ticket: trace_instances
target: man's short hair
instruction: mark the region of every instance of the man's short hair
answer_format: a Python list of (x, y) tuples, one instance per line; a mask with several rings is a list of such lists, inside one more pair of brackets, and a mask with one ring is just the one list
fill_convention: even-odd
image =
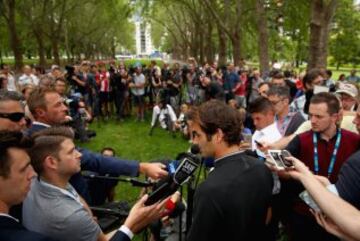
[(275, 85), (271, 86), (267, 94), (268, 96), (272, 96), (275, 95), (279, 97), (286, 98), (290, 100), (290, 90), (288, 86), (282, 86)]
[(65, 84), (66, 84), (66, 80), (62, 77), (57, 77), (59, 78), (56, 78), (54, 83), (57, 84), (55, 83), (59, 81), (64, 83)]
[(310, 104), (319, 104), (324, 103), (326, 104), (328, 109), (328, 113), (331, 115), (337, 113), (339, 113), (340, 109), (340, 102), (338, 98), (333, 94), (325, 92), (321, 92), (313, 96), (310, 101)]
[(250, 103), (249, 108), (249, 113), (253, 114), (254, 113), (266, 113), (269, 111), (275, 112), (274, 111), (273, 106), (270, 101), (266, 98), (262, 97), (259, 97), (254, 100), (254, 101)]
[(306, 84), (311, 85), (312, 83), (317, 77), (322, 76), (321, 71), (320, 69), (316, 68), (309, 70), (305, 75), (303, 78), (302, 83), (303, 81), (303, 85), (306, 89)]
[(114, 149), (110, 147), (104, 147), (101, 151), (100, 153), (102, 154), (106, 151), (111, 151), (113, 153), (114, 157), (116, 153)]
[(269, 82), (262, 82), (258, 85), (258, 89), (260, 89), (262, 86), (267, 85), (268, 85), (269, 88), (273, 85)]
[(17, 148), (27, 150), (27, 149), (32, 147), (32, 141), (28, 138), (24, 137), (22, 133), (21, 132), (5, 131), (0, 131), (0, 176), (6, 178), (8, 177), (10, 173), (11, 159), (8, 152), (9, 148)]
[(284, 79), (284, 75), (280, 72), (278, 72), (274, 74), (272, 78), (275, 79)]
[(67, 139), (74, 139), (74, 132), (68, 127), (50, 127), (35, 133), (32, 137), (34, 144), (29, 153), (31, 158), (31, 162), (34, 169), (40, 176), (43, 171), (43, 163), (46, 157), (50, 155), (54, 156), (54, 157), (58, 158), (58, 155), (61, 148), (61, 144)]
[(46, 109), (46, 103), (45, 98), (46, 94), (51, 93), (58, 93), (54, 90), (49, 88), (35, 88), (31, 93), (27, 102), (28, 104), (29, 109), (32, 114), (33, 115), (35, 116), (36, 115), (35, 110), (37, 108), (41, 108)]
[(330, 79), (330, 77), (331, 77), (333, 73), (332, 72), (329, 68), (328, 70), (327, 68), (326, 73)]
[(21, 101), (23, 98), (21, 94), (19, 92), (15, 91), (9, 91), (5, 89), (0, 89), (0, 102), (9, 101)]
[(238, 111), (225, 104), (223, 101), (215, 100), (211, 100), (204, 103), (198, 107), (192, 107), (187, 114), (187, 119), (199, 124), (202, 131), (204, 131), (207, 136), (207, 140), (210, 141), (212, 136), (216, 133), (218, 129), (221, 129), (224, 134), (224, 141), (229, 145), (235, 145), (239, 144), (241, 140), (240, 135), (242, 128), (242, 124), (241, 117)]

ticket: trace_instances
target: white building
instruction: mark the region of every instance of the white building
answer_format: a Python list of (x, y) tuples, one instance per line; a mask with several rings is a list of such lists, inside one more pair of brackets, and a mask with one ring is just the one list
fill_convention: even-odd
[(135, 30), (136, 50), (136, 55), (139, 56), (147, 56), (151, 54), (154, 50), (151, 37), (151, 26), (147, 22), (143, 21), (141, 17), (137, 14), (133, 17), (133, 19), (135, 26)]

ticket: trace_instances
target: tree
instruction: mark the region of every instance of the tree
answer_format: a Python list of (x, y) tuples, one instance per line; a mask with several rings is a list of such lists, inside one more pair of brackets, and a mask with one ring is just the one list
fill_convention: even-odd
[(257, 26), (258, 30), (258, 48), (259, 54), (260, 70), (262, 74), (270, 72), (269, 71), (269, 63), (268, 42), (268, 30), (266, 14), (264, 6), (266, 1), (262, 0), (257, 0), (256, 3)]
[(310, 26), (309, 59), (307, 68), (309, 69), (317, 67), (325, 68), (327, 64), (328, 40), (329, 39), (330, 25), (334, 15), (337, 4), (337, 0), (311, 0), (311, 15)]
[(23, 64), (23, 56), (21, 40), (20, 41), (19, 35), (17, 31), (16, 16), (16, 4), (17, 4), (16, 0), (3, 0), (1, 1), (0, 2), (0, 13), (6, 21), (8, 29), (10, 45), (14, 55), (15, 59), (15, 68), (16, 70), (20, 70)]
[(349, 0), (340, 1), (334, 17), (334, 26), (331, 33), (329, 46), (330, 53), (333, 58), (333, 63), (336, 64), (337, 69), (343, 64), (350, 63), (356, 65), (360, 63), (360, 29), (353, 26), (360, 26), (360, 14), (357, 10), (353, 8), (353, 1)]
[[(229, 0), (225, 0), (221, 5), (217, 1), (203, 0), (204, 4), (213, 16), (220, 26), (222, 31), (224, 31), (228, 36), (232, 44), (234, 64), (236, 65), (240, 65), (240, 61), (243, 56), (241, 45), (242, 43), (242, 19), (243, 9), (242, 0), (237, 0), (233, 3)], [(219, 13), (223, 12), (224, 10), (224, 14), (228, 14), (228, 18), (222, 19)]]

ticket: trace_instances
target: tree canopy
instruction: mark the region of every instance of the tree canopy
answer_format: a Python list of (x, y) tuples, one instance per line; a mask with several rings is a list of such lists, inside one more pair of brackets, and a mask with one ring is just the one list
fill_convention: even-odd
[(147, 0), (141, 1), (119, 0), (0, 0), (0, 56), (14, 56), (17, 69), (21, 67), (24, 57), (30, 58), (37, 57), (41, 66), (48, 62), (59, 63), (64, 56), (69, 60), (84, 58), (95, 59), (102, 57), (114, 57), (116, 52), (121, 50), (134, 51), (134, 25), (131, 21), (134, 11), (140, 11), (144, 20), (151, 24), (153, 43), (157, 49), (170, 53), (174, 59), (185, 60), (191, 56), (201, 63), (218, 61), (220, 65), (230, 61), (241, 66), (243, 58), (254, 62), (258, 62), (263, 73), (268, 71), (270, 63), (277, 61), (287, 62), (295, 66), (305, 62), (310, 67), (325, 67), (329, 63), (339, 66), (346, 64), (357, 65), (360, 61), (360, 23), (360, 12), (352, 0), (255, 0)]

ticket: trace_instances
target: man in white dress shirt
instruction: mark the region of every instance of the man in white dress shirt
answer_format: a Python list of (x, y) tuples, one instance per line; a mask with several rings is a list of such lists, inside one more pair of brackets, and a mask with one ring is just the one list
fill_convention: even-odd
[(263, 97), (259, 97), (251, 103), (249, 107), (249, 111), (253, 120), (256, 130), (253, 135), (252, 142), (252, 150), (256, 152), (259, 157), (265, 158), (265, 154), (259, 150), (257, 142), (261, 144), (262, 142), (271, 143), (279, 140), (282, 136), (277, 127), (275, 121), (275, 117), (274, 119), (275, 113), (273, 107), (270, 101)]
[(18, 83), (20, 87), (21, 88), (26, 85), (31, 85), (38, 86), (39, 82), (39, 79), (32, 73), (32, 69), (29, 65), (25, 65), (23, 68), (23, 76), (22, 74), (19, 78)]

